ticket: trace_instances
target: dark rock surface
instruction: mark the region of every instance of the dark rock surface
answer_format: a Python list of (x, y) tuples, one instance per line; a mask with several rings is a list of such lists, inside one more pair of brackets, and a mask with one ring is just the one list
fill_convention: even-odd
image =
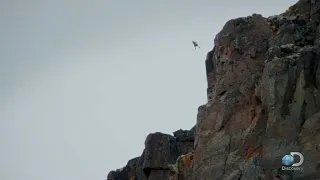
[(176, 141), (174, 137), (170, 135), (159, 133), (153, 133), (155, 134), (151, 134), (146, 138), (145, 145), (145, 154), (143, 166), (144, 171), (145, 171), (148, 176), (149, 170), (167, 169), (167, 165), (174, 162), (178, 156), (177, 142)]
[(181, 130), (183, 129), (178, 130), (173, 133), (175, 138), (176, 138), (177, 146), (179, 154), (179, 155), (184, 154), (186, 154), (192, 151), (194, 147), (195, 131), (195, 126), (190, 130)]
[(143, 159), (143, 155), (140, 157), (139, 157), (129, 160), (127, 164), (124, 168), (109, 172), (108, 176), (107, 177), (108, 180), (138, 180), (136, 179), (143, 180), (147, 180), (146, 176), (145, 176), (141, 167), (142, 167)]
[[(215, 38), (215, 46), (208, 54), (205, 62), (208, 85), (208, 102), (198, 108), (197, 123), (195, 127), (190, 130), (179, 130), (173, 133), (173, 136), (160, 133), (149, 134), (145, 143), (145, 150), (141, 156), (132, 160), (121, 170), (109, 172), (108, 180), (143, 180), (152, 179), (159, 180), (267, 180), (289, 180), (293, 179), (306, 180), (320, 180), (320, 51), (320, 0), (300, 0), (283, 14), (265, 18), (258, 14), (228, 21)], [(282, 170), (281, 157), (290, 152), (301, 152), (304, 156), (303, 171), (294, 171)]]
[(179, 130), (174, 132), (174, 136), (158, 132), (154, 133), (148, 135), (145, 142), (145, 148), (141, 156), (133, 159), (129, 161), (125, 167), (119, 170), (109, 172), (107, 180), (162, 180), (169, 179), (172, 174), (168, 165), (170, 164), (174, 164), (178, 158), (182, 153), (187, 153), (193, 150), (194, 138), (195, 132), (195, 127), (190, 130)]

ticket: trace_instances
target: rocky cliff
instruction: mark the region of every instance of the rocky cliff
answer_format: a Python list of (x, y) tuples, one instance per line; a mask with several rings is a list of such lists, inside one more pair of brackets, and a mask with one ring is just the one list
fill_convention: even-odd
[[(108, 173), (108, 180), (244, 180), (301, 179), (320, 180), (320, 174), (320, 42), (320, 0), (301, 0), (282, 14), (266, 18), (256, 14), (242, 18), (233, 19), (227, 22), (214, 40), (215, 45), (212, 51), (208, 53), (205, 61), (208, 86), (208, 102), (198, 108), (198, 113), (196, 126), (190, 130), (178, 130), (172, 135), (157, 133), (149, 134), (145, 142), (145, 149), (140, 157), (130, 160), (124, 168)], [(300, 152), (304, 155), (304, 161), (299, 170), (282, 170), (281, 158), (286, 154), (293, 151)]]

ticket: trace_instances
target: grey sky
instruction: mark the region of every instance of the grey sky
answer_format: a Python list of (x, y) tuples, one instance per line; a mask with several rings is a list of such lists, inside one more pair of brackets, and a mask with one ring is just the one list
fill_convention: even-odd
[[(280, 13), (296, 2), (295, 0), (249, 0), (165, 0), (157, 1), (85, 0), (1, 0), (0, 13), (0, 136), (0, 180), (104, 180), (109, 171), (124, 166), (128, 160), (141, 154), (147, 134), (158, 131), (168, 133), (181, 129), (190, 129), (196, 121), (197, 107), (206, 102), (206, 84), (204, 60), (208, 51), (212, 49), (214, 36), (229, 19), (259, 13), (268, 16)], [(202, 48), (194, 50), (191, 40), (196, 40)]]

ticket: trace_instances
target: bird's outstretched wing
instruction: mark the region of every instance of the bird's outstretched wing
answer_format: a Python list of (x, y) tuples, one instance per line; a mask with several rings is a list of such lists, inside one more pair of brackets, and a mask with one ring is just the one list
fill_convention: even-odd
[(197, 42), (193, 41), (192, 42), (195, 48), (197, 47), (200, 48)]

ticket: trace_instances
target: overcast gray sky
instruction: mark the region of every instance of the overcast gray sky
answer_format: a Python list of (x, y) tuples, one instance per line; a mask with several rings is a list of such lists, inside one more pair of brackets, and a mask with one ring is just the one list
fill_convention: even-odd
[[(213, 48), (214, 37), (229, 19), (259, 13), (268, 16), (284, 12), (288, 6), (294, 4), (296, 0), (161, 0), (49, 0), (0, 0), (0, 144), (0, 180), (104, 180), (110, 170), (120, 168), (130, 159), (140, 155), (144, 147), (144, 140), (148, 134), (157, 131), (169, 133), (179, 129), (189, 129), (195, 124), (198, 105), (206, 103), (206, 82), (204, 61), (207, 53)], [(194, 51), (191, 40), (197, 40), (201, 48)]]

